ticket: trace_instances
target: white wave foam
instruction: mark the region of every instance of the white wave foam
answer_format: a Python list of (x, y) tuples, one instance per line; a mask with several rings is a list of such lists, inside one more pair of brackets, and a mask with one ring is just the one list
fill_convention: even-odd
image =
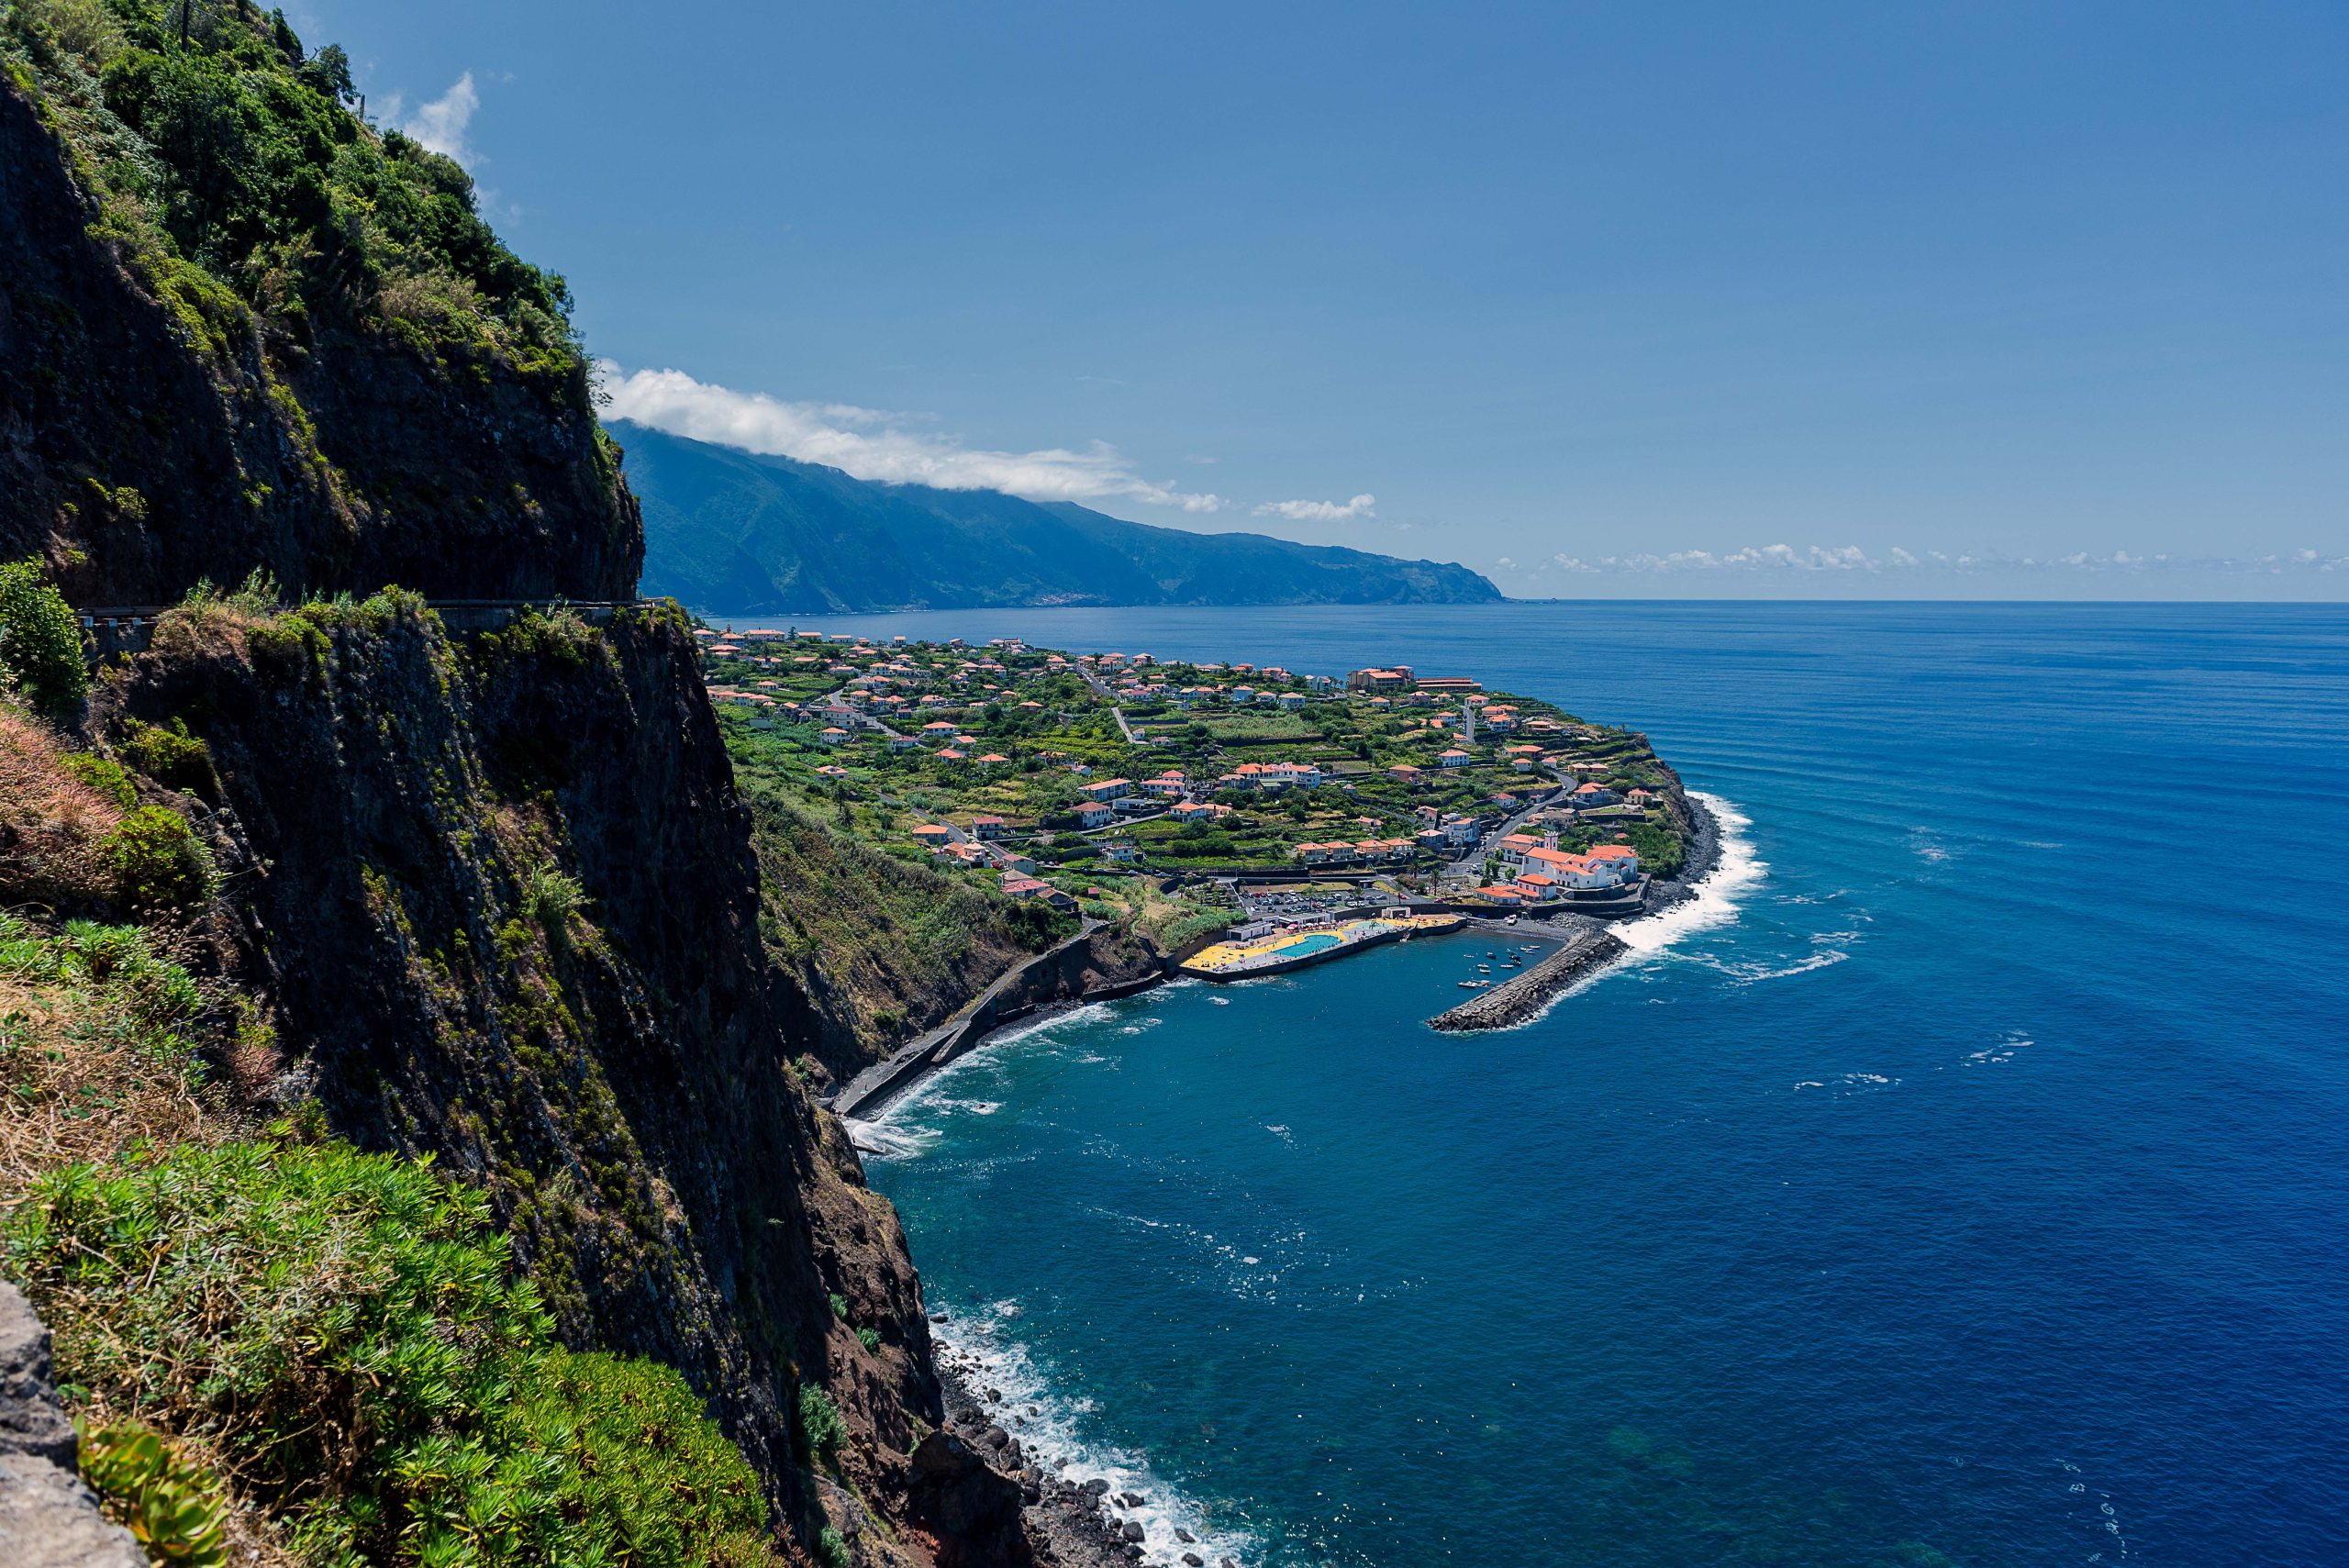
[[(969, 1315), (957, 1314), (931, 1329), (938, 1358), (960, 1375), (964, 1386), (982, 1398), (992, 1389), (1003, 1397), (986, 1405), (993, 1418), (1018, 1439), (1034, 1468), (1076, 1483), (1097, 1478), (1108, 1481), (1111, 1496), (1131, 1492), (1145, 1499), (1139, 1507), (1109, 1508), (1111, 1516), (1143, 1527), (1142, 1562), (1174, 1568), (1187, 1551), (1212, 1563), (1224, 1557), (1251, 1562), (1256, 1542), (1245, 1530), (1215, 1527), (1203, 1506), (1182, 1495), (1151, 1469), (1145, 1455), (1116, 1445), (1093, 1429), (1097, 1402), (1060, 1393), (1051, 1369), (1014, 1337), (1009, 1328), (1021, 1313), (1016, 1301), (998, 1301)], [(1177, 1527), (1189, 1532), (1196, 1540), (1186, 1546), (1174, 1535)]]
[(2009, 1030), (1998, 1045), (1969, 1053), (1964, 1060), (1969, 1064), (1999, 1064), (2012, 1060), (2020, 1051), (2035, 1043), (2033, 1040), (2021, 1030)]
[(1732, 922), (1738, 918), (1741, 894), (1762, 880), (1768, 869), (1743, 831), (1752, 819), (1726, 799), (1705, 792), (1689, 792), (1712, 812), (1719, 828), (1720, 846), (1719, 864), (1693, 888), (1693, 897), (1660, 913), (1615, 927), (1612, 932), (1636, 952), (1649, 954), (1664, 951), (1689, 935)]
[(1930, 828), (1923, 827), (1911, 828), (1909, 840), (1911, 851), (1930, 863), (1944, 862), (1952, 859), (1954, 851), (1937, 840)]
[(932, 1129), (920, 1128), (909, 1129), (890, 1126), (882, 1121), (843, 1117), (841, 1121), (853, 1146), (863, 1154), (890, 1158), (915, 1158), (926, 1153), (940, 1141), (941, 1134)]
[(1739, 985), (1748, 985), (1817, 971), (1842, 962), (1850, 957), (1850, 952), (1840, 947), (1828, 947), (1801, 961), (1780, 966), (1730, 966), (1726, 970)]
[[(989, 1116), (1001, 1107), (996, 1101), (952, 1097), (946, 1091), (964, 1073), (989, 1062), (1002, 1049), (1071, 1026), (1106, 1017), (1112, 1002), (1087, 1004), (996, 1031), (977, 1048), (934, 1072), (912, 1089), (885, 1105), (868, 1121), (843, 1118), (854, 1141), (859, 1128), (865, 1129), (868, 1141), (856, 1144), (860, 1149), (894, 1156), (917, 1155), (934, 1146), (939, 1138), (934, 1129), (910, 1124), (918, 1114), (945, 1110), (968, 1110)], [(896, 1127), (900, 1141), (917, 1140), (918, 1147), (894, 1148), (874, 1129)], [(1089, 1054), (1078, 1060), (1097, 1062), (1106, 1059)]]

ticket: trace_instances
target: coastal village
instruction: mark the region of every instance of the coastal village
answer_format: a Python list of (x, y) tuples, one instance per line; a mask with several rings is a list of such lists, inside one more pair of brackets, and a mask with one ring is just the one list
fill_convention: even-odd
[(1469, 913), (1624, 915), (1640, 909), (1648, 882), (1680, 871), (1691, 831), (1676, 782), (1639, 733), (1585, 722), (1538, 700), (1487, 690), (1474, 674), (1372, 665), (1333, 674), (1239, 662), (1194, 663), (1128, 651), (1070, 654), (1011, 639), (928, 642), (785, 628), (697, 628), (705, 676), (739, 771), (884, 851), (1008, 898), (1138, 925), (1165, 950), (1264, 916), (1293, 920), (1342, 906), (1430, 902)]

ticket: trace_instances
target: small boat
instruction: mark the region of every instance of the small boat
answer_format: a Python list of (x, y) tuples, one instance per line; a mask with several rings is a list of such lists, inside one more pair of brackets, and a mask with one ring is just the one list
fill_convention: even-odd
[(1458, 983), (1458, 986), (1464, 989), (1478, 990), (1488, 988), (1491, 983), (1487, 981), (1478, 980), (1464, 980)]

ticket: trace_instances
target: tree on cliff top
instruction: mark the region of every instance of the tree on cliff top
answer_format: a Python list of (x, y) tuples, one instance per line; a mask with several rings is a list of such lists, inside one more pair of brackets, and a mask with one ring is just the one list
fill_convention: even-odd
[(379, 135), (345, 105), (352, 91), (347, 57), (331, 46), (310, 57), (282, 16), (223, 0), (20, 0), (0, 11), (0, 55), (14, 55), (38, 83), (103, 206), (107, 234), (174, 264), (158, 268), (165, 290), (187, 298), (222, 288), (299, 342), (321, 317), (394, 334), (433, 358), (492, 356), (565, 386), (577, 383), (584, 360), (569, 322), (570, 295), (562, 280), (516, 258), (477, 213), (472, 179), (456, 161), (395, 131)]

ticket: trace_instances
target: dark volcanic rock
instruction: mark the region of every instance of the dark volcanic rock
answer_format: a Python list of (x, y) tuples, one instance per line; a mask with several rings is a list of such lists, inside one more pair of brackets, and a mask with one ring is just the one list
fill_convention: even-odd
[(128, 1531), (103, 1517), (95, 1496), (78, 1476), (76, 1434), (57, 1399), (52, 1379), (49, 1332), (15, 1285), (0, 1280), (0, 1561), (12, 1568), (145, 1568), (147, 1557)]
[(942, 1539), (938, 1562), (941, 1568), (990, 1568), (1030, 1563), (1032, 1558), (1021, 1519), (1022, 1498), (1019, 1485), (989, 1467), (974, 1448), (950, 1433), (933, 1432), (924, 1438), (913, 1454), (907, 1484), (909, 1507), (914, 1518)]
[(60, 569), (68, 595), (83, 604), (171, 604), (201, 577), (233, 585), (262, 567), (289, 586), (367, 593), (394, 582), (439, 597), (617, 598), (633, 595), (643, 550), (640, 513), (597, 436), (584, 362), (528, 373), (489, 356), (453, 376), (374, 321), (320, 299), (295, 333), (248, 321), (230, 328), (224, 352), (200, 349), (139, 266), (99, 235), (97, 199), (79, 183), (72, 157), (15, 79), (0, 71), (0, 561), (39, 552)]
[(0, 1451), (24, 1454), (72, 1471), (78, 1462), (76, 1432), (57, 1401), (53, 1385), (50, 1334), (20, 1291), (11, 1284), (0, 1280)]
[(1430, 1027), (1441, 1031), (1457, 1032), (1505, 1028), (1531, 1018), (1557, 994), (1585, 972), (1628, 951), (1620, 940), (1603, 930), (1586, 930), (1575, 935), (1557, 951), (1502, 984), (1431, 1019)]

